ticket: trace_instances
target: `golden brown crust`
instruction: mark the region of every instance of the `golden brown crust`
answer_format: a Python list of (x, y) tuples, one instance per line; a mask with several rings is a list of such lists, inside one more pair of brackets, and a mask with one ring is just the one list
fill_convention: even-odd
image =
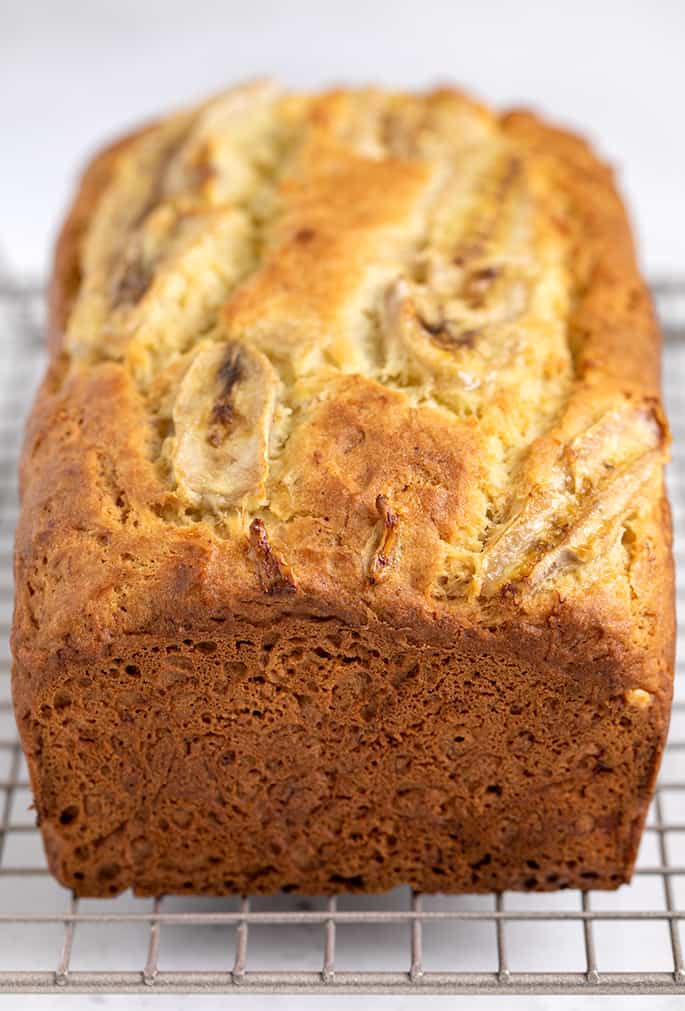
[(661, 335), (649, 294), (638, 269), (630, 226), (625, 209), (615, 187), (612, 170), (599, 162), (589, 146), (579, 137), (547, 125), (531, 113), (517, 110), (502, 116), (503, 128), (507, 133), (523, 140), (530, 150), (541, 154), (553, 163), (552, 171), (570, 195), (580, 219), (579, 242), (573, 254), (580, 262), (577, 271), (582, 279), (572, 323), (571, 337), (576, 351), (576, 367), (581, 378), (593, 370), (637, 387), (643, 394), (660, 396)]
[[(660, 476), (669, 441), (659, 399), (660, 336), (611, 175), (582, 141), (519, 111), (499, 118), (449, 90), (422, 97), (345, 92), (309, 99), (256, 86), (124, 139), (94, 159), (58, 242), (50, 301), (52, 365), (29, 422), (22, 469), (23, 505), (16, 550), (15, 701), (52, 865), (61, 878), (85, 894), (135, 885), (140, 891), (387, 887), (404, 880), (423, 888), (551, 887), (588, 880), (610, 888), (629, 874), (668, 725), (674, 642), (670, 521)], [(322, 859), (295, 866), (273, 856), (268, 873), (254, 875), (260, 849), (270, 844), (246, 808), (243, 829), (256, 840), (254, 853), (215, 869), (182, 867), (184, 827), (160, 829), (145, 792), (178, 788), (180, 773), (151, 766), (136, 805), (115, 785), (119, 824), (93, 814), (72, 828), (59, 820), (79, 776), (99, 777), (88, 757), (72, 782), (59, 765), (59, 734), (82, 733), (95, 680), (113, 676), (99, 733), (120, 722), (128, 666), (143, 671), (146, 694), (162, 691), (169, 668), (158, 657), (178, 650), (213, 727), (197, 756), (226, 793), (241, 789), (236, 770), (209, 757), (244, 693), (242, 669), (252, 678), (248, 691), (274, 728), (297, 725), (303, 747), (326, 755), (319, 806), (296, 808), (305, 835), (341, 816), (363, 824), (361, 794), (349, 810), (332, 780), (327, 740), (363, 721), (360, 754), (382, 764), (375, 743), (402, 737), (410, 771), (384, 771), (390, 797), (410, 779), (413, 817), (427, 819), (423, 856), (398, 839), (390, 866), (371, 872), (371, 836), (349, 874), (340, 850), (320, 839)], [(463, 768), (451, 753), (423, 763), (426, 736), (440, 735), (455, 696), (437, 679), (438, 668), (460, 685), (464, 736), (476, 741)], [(426, 814), (429, 791), (465, 808), (492, 840), (486, 865), (465, 816), (455, 852), (447, 819)], [(375, 659), (396, 640), (419, 664), (397, 703)], [(264, 628), (280, 628), (284, 658), (277, 678), (265, 652), (239, 659), (235, 643), (269, 639)], [(401, 812), (341, 755), (337, 778), (356, 776), (385, 823)], [(228, 672), (225, 699), (206, 702), (204, 642)], [(558, 823), (535, 833), (521, 812), (542, 789)], [(191, 688), (168, 702), (163, 720), (194, 741), (187, 717)], [(492, 691), (522, 692), (533, 684), (529, 719), (492, 702)], [(361, 679), (354, 717), (338, 711), (342, 669)], [(536, 742), (525, 762), (507, 751), (507, 722)], [(320, 665), (308, 685), (286, 685), (299, 652)], [(494, 810), (478, 801), (490, 760), (501, 766)], [(131, 846), (144, 821), (157, 840), (144, 860), (131, 862)], [(566, 756), (565, 773), (551, 773), (540, 742), (545, 733)], [(245, 756), (259, 743), (259, 725), (245, 715), (251, 729), (230, 731)], [(332, 624), (355, 632), (353, 654), (325, 639)], [(137, 715), (119, 735), (135, 751), (143, 725)], [(586, 833), (569, 830), (570, 810), (587, 807)], [(454, 760), (463, 772), (466, 793), (439, 770)], [(281, 798), (273, 812), (287, 838), (291, 804)], [(197, 846), (208, 854), (210, 827), (200, 817)], [(505, 849), (495, 840), (506, 824), (512, 827)], [(263, 738), (274, 769), (282, 759)], [(546, 874), (525, 873), (536, 859)], [(185, 817), (199, 818), (189, 798)]]

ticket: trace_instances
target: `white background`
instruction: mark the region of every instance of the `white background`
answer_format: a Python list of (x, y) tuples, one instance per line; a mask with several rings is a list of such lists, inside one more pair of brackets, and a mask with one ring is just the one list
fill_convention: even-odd
[[(548, 3), (484, 0), (471, 4), (430, 0), (348, 0), (344, 3), (241, 0), (240, 4), (205, 0), (119, 0), (115, 3), (80, 0), (0, 0), (0, 247), (11, 267), (32, 277), (45, 274), (55, 230), (84, 157), (100, 143), (138, 121), (245, 78), (269, 74), (297, 87), (361, 81), (417, 87), (451, 79), (499, 106), (526, 104), (586, 133), (616, 167), (636, 224), (643, 263), (651, 277), (685, 272), (685, 0)], [(61, 1008), (173, 1008), (191, 1006), (209, 1011), (234, 1001), (247, 1008), (291, 1009), (324, 1007), (320, 998), (92, 998), (58, 1000)], [(325, 1004), (351, 1011), (371, 1006), (390, 1011), (428, 1005), (437, 1008), (585, 1008), (593, 1002), (573, 999), (338, 998)], [(676, 1008), (677, 997), (640, 1001), (651, 1008)], [(22, 999), (21, 1008), (48, 1008), (50, 997)], [(619, 1008), (627, 1001), (597, 997), (593, 1007)], [(7, 998), (0, 1006), (17, 1007), (17, 998)]]
[(197, 98), (237, 80), (267, 73), (295, 86), (318, 86), (330, 82), (365, 81), (418, 87), (449, 78), (500, 106), (525, 103), (586, 132), (617, 168), (637, 225), (643, 262), (651, 275), (685, 270), (685, 2), (681, 0), (583, 0), (443, 2), (436, 0), (350, 0), (346, 2), (243, 0), (239, 3), (199, 0), (0, 0), (0, 240), (12, 264), (23, 271), (43, 271), (56, 225), (84, 156), (105, 139), (143, 118)]

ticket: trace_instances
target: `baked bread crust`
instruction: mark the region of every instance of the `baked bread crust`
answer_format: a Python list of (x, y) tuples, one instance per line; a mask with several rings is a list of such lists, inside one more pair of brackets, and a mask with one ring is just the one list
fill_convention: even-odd
[(611, 173), (579, 139), (518, 111), (496, 116), (455, 91), (421, 96), (342, 91), (309, 98), (259, 83), (127, 137), (91, 162), (58, 243), (50, 300), (50, 366), (28, 423), (22, 465), (22, 508), (16, 543), (14, 702), (51, 870), (81, 895), (178, 892), (382, 890), (404, 882), (424, 891), (614, 886), (629, 878), (669, 723), (674, 633), (670, 516), (662, 482), (669, 437), (659, 398), (660, 335)]

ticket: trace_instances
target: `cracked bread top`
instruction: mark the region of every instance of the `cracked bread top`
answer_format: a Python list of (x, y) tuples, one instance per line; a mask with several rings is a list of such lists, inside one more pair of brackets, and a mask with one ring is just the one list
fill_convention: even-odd
[(24, 508), (17, 544), (19, 586), (15, 644), (47, 652), (57, 641), (83, 651), (167, 620), (174, 627), (238, 612), (256, 616), (295, 607), (412, 627), (426, 640), (468, 627), (495, 634), (506, 623), (540, 631), (562, 619), (641, 657), (640, 687), (653, 691), (668, 664), (671, 637), (669, 537), (662, 478), (668, 439), (659, 399), (659, 334), (611, 174), (580, 140), (519, 111), (499, 116), (452, 89), (414, 95), (365, 90), (299, 96), (261, 82), (236, 89), (143, 130), (100, 156), (89, 168), (59, 245), (52, 297), (52, 364), (29, 425), (23, 469)]

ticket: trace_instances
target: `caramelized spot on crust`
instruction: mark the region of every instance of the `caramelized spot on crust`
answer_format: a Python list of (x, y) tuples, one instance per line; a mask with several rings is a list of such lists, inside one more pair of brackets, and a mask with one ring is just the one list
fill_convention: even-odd
[(217, 377), (222, 386), (219, 396), (212, 409), (211, 416), (212, 425), (207, 436), (207, 441), (216, 448), (225, 439), (227, 430), (233, 422), (235, 411), (235, 405), (233, 400), (234, 388), (243, 378), (243, 368), (241, 351), (239, 345), (231, 345), (225, 358), (217, 372)]
[(154, 277), (154, 271), (152, 267), (143, 263), (139, 258), (136, 258), (125, 264), (123, 271), (114, 279), (111, 289), (111, 300), (112, 308), (117, 308), (126, 305), (136, 305), (146, 293)]
[(461, 329), (457, 326), (453, 324), (447, 323), (438, 330), (434, 332), (429, 331), (432, 339), (435, 344), (446, 349), (461, 348), (474, 349), (479, 332), (476, 328), (466, 329)]
[(290, 568), (273, 549), (270, 543), (264, 522), (259, 518), (254, 518), (250, 524), (249, 533), (250, 554), (256, 563), (257, 573), (262, 590), (268, 595), (291, 594), (295, 592), (296, 586), (293, 574)]
[(375, 585), (386, 577), (393, 563), (398, 533), (399, 515), (390, 507), (387, 497), (382, 494), (378, 494), (375, 504), (382, 525), (378, 545), (371, 558), (368, 577), (371, 584)]
[(498, 278), (500, 271), (498, 267), (491, 265), (475, 269), (466, 276), (462, 285), (462, 296), (472, 309), (483, 308), (486, 295), (494, 281)]

